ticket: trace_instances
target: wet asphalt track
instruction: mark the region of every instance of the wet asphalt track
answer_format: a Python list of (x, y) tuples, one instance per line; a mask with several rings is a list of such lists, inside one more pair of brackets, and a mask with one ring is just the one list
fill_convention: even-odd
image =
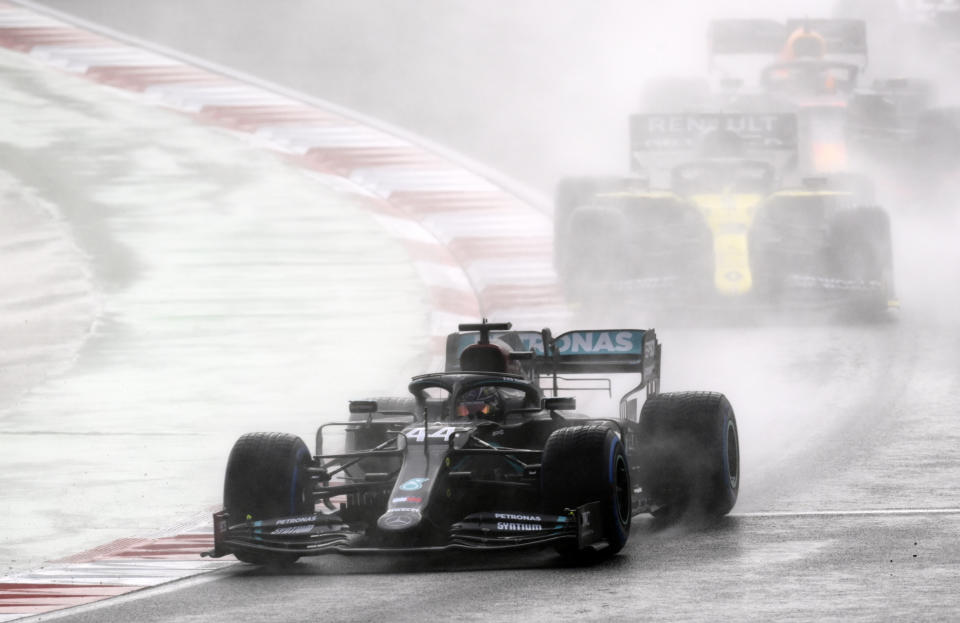
[[(672, 351), (728, 345), (727, 340), (745, 342), (741, 356), (763, 361), (763, 350), (812, 340), (832, 342), (831, 347), (776, 353), (783, 366), (767, 365), (732, 387), (739, 417), (744, 461), (743, 490), (735, 515), (714, 526), (662, 527), (643, 517), (637, 521), (628, 546), (616, 559), (591, 568), (565, 568), (548, 552), (522, 556), (404, 558), (319, 557), (303, 561), (287, 572), (277, 574), (240, 565), (167, 589), (151, 590), (121, 602), (66, 617), (67, 621), (206, 621), (423, 620), (599, 620), (614, 616), (632, 620), (950, 620), (960, 605), (955, 588), (960, 572), (960, 494), (955, 484), (960, 430), (955, 417), (960, 373), (956, 355), (960, 334), (911, 333), (908, 321), (896, 325), (855, 330), (811, 328), (778, 345), (760, 330), (734, 332), (734, 337), (700, 334), (687, 345), (682, 339), (667, 341)], [(750, 399), (750, 392), (777, 394), (784, 384), (794, 389), (777, 400)], [(709, 376), (710, 361), (685, 369), (685, 376)], [(734, 375), (722, 375), (717, 386), (729, 388)]]
[[(311, 438), (316, 413), (338, 413), (357, 392), (385, 391), (397, 369), (420, 369), (412, 360), (427, 336), (426, 307), (420, 282), (404, 251), (362, 207), (362, 202), (228, 133), (185, 122), (181, 115), (135, 102), (79, 78), (44, 68), (20, 54), (0, 49), (0, 108), (6, 127), (0, 146), (4, 184), (0, 344), (0, 492), (6, 529), (0, 536), (0, 573), (28, 568), (123, 537), (165, 529), (204, 509), (221, 486), (220, 465), (236, 437), (252, 429), (275, 426)], [(366, 354), (379, 343), (373, 325), (408, 345), (369, 361)], [(328, 380), (339, 368), (365, 369), (368, 375)], [(372, 379), (383, 379), (386, 386), (369, 387)], [(385, 297), (395, 300), (388, 310), (380, 304)]]
[(660, 529), (641, 518), (624, 553), (606, 564), (584, 569), (558, 567), (553, 556), (384, 560), (331, 557), (303, 561), (287, 574), (270, 574), (240, 565), (194, 580), (138, 594), (110, 605), (65, 616), (69, 621), (532, 620), (606, 619), (901, 620), (951, 620), (960, 608), (960, 490), (956, 483), (960, 461), (960, 306), (958, 302), (960, 228), (955, 205), (946, 200), (939, 205), (893, 211), (898, 275), (904, 310), (898, 321), (881, 325), (699, 329), (663, 327), (659, 332), (664, 344), (664, 389), (710, 388), (729, 394), (740, 420), (744, 473), (738, 515), (712, 528)]
[(72, 622), (121, 621), (376, 621), (468, 620), (473, 621), (662, 620), (950, 620), (957, 614), (955, 592), (958, 515), (947, 515), (734, 517), (710, 529), (686, 534), (673, 530), (655, 531), (646, 520), (635, 527), (630, 543), (621, 555), (603, 565), (587, 568), (565, 568), (549, 555), (499, 557), (480, 559), (455, 557), (421, 560), (348, 559), (326, 558), (299, 564), (292, 571), (278, 576), (238, 565), (177, 587), (61, 619)]

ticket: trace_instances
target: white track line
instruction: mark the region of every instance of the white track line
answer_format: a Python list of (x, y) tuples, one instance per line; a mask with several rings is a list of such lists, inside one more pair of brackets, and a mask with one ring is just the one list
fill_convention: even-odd
[(849, 517), (882, 516), (936, 515), (943, 515), (960, 514), (960, 508), (908, 508), (906, 509), (876, 509), (854, 510), (830, 510), (808, 511), (766, 511), (730, 514), (730, 517), (739, 518), (780, 518), (803, 517)]

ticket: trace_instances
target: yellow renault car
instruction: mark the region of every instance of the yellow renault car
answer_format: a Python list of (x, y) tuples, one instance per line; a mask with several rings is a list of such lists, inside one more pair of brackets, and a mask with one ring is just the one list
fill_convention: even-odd
[(775, 190), (778, 181), (772, 164), (730, 157), (692, 161), (673, 168), (669, 190), (646, 189), (639, 184), (593, 188), (569, 204), (577, 207), (558, 211), (557, 269), (571, 299), (582, 305), (605, 305), (629, 293), (633, 305), (657, 308), (697, 308), (703, 310), (762, 308), (785, 309), (835, 307), (863, 314), (881, 313), (894, 303), (889, 217), (881, 208), (867, 204), (861, 190), (837, 187), (828, 180), (810, 180), (796, 188)]

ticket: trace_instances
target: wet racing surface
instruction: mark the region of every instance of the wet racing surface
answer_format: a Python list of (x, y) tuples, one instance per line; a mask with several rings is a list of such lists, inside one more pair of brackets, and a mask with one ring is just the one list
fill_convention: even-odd
[(479, 559), (457, 557), (389, 560), (327, 557), (300, 563), (292, 571), (278, 575), (241, 566), (207, 575), (183, 588), (61, 619), (67, 621), (233, 621), (240, 618), (262, 621), (314, 621), (319, 617), (340, 621), (451, 619), (475, 621), (607, 620), (611, 617), (656, 620), (942, 620), (951, 618), (957, 606), (950, 578), (956, 577), (958, 515), (732, 517), (709, 529), (686, 534), (678, 530), (654, 531), (647, 520), (639, 521), (625, 550), (615, 559), (593, 568), (558, 567), (555, 557), (546, 554)]
[[(664, 346), (663, 390), (710, 389), (725, 391), (737, 412), (744, 469), (740, 497), (733, 516), (711, 527), (662, 528), (640, 517), (622, 555), (590, 569), (562, 567), (550, 552), (495, 557), (383, 558), (321, 557), (304, 561), (279, 574), (241, 565), (64, 616), (67, 621), (368, 620), (566, 620), (570, 619), (749, 620), (943, 620), (953, 617), (960, 605), (955, 589), (960, 572), (960, 491), (955, 482), (960, 455), (960, 301), (960, 217), (950, 197), (934, 205), (892, 207), (901, 313), (891, 322), (847, 326), (840, 323), (774, 323), (769, 326), (657, 327)], [(293, 381), (263, 373), (278, 364), (267, 358), (252, 370), (237, 366), (238, 383), (263, 382), (237, 420), (219, 410), (215, 426), (199, 416), (219, 403), (215, 389), (198, 381), (189, 395), (192, 410), (174, 422), (183, 435), (166, 443), (192, 469), (203, 469), (207, 487), (193, 487), (187, 500), (166, 488), (164, 512), (172, 515), (185, 506), (217, 503), (220, 472), (233, 436), (243, 430), (288, 424), (307, 437), (312, 424), (308, 404), (323, 392), (305, 390), (293, 404), (281, 399)], [(131, 238), (117, 219), (117, 239), (137, 246), (143, 255), (137, 262), (119, 250), (110, 256), (110, 266), (123, 268), (133, 294), (158, 275), (142, 269), (182, 244), (180, 237), (140, 224)], [(234, 328), (251, 350), (275, 352), (287, 370), (309, 367), (294, 325), (279, 327), (268, 344), (261, 324), (240, 324)], [(116, 460), (126, 486), (137, 487), (140, 468), (148, 469), (163, 457), (138, 454), (138, 464), (122, 453)], [(135, 340), (103, 354), (113, 365), (155, 367), (159, 362), (139, 359)], [(64, 409), (56, 392), (43, 403), (32, 398), (21, 412), (51, 418)], [(110, 422), (148, 435), (150, 419), (118, 417)], [(258, 252), (242, 245), (229, 249), (234, 262), (261, 262)], [(174, 340), (162, 352), (202, 363), (209, 354), (181, 351)], [(487, 148), (468, 132), (455, 133), (463, 148), (481, 154)], [(132, 403), (106, 389), (117, 414)], [(510, 110), (494, 109), (500, 128), (509, 128)], [(259, 415), (270, 409), (286, 413), (286, 422)], [(56, 442), (60, 453), (81, 452), (67, 442)], [(204, 181), (177, 179), (174, 188), (183, 189)], [(25, 455), (37, 455), (37, 447), (17, 442)], [(524, 180), (536, 186), (546, 175), (536, 172)], [(285, 237), (276, 241), (276, 252), (291, 248)], [(513, 162), (510, 173), (524, 176), (524, 167)], [(228, 175), (225, 184), (238, 184), (243, 175)], [(410, 115), (412, 128), (428, 114)], [(516, 118), (518, 136), (529, 119)], [(231, 304), (227, 288), (220, 304)]]
[[(398, 369), (418, 369), (414, 347), (427, 338), (421, 286), (403, 251), (368, 214), (356, 198), (339, 192), (230, 135), (186, 123), (178, 114), (135, 104), (106, 89), (40, 67), (30, 60), (3, 50), (4, 118), (10, 123), (3, 148), (8, 181), (4, 261), (12, 270), (6, 277), (5, 325), (0, 483), (12, 505), (4, 510), (9, 530), (0, 539), (4, 570), (21, 569), (134, 533), (162, 529), (208, 506), (211, 492), (219, 490), (222, 459), (236, 436), (252, 427), (298, 428), (308, 439), (314, 427), (302, 424), (307, 414), (338, 414), (354, 392), (394, 386), (388, 376)], [(369, 362), (364, 353), (379, 342), (369, 326), (399, 333), (395, 340), (410, 345)], [(328, 380), (332, 371), (341, 367), (366, 371), (349, 379)]]

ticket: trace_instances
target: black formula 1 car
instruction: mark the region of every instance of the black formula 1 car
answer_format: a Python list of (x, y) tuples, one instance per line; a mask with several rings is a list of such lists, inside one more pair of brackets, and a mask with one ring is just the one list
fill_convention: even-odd
[[(512, 332), (509, 325), (483, 322), (449, 335), (445, 372), (417, 376), (410, 382), (411, 397), (351, 402), (349, 421), (323, 424), (317, 432), (317, 454), (312, 456), (300, 437), (278, 433), (247, 433), (235, 443), (226, 468), (223, 510), (214, 514), (215, 548), (204, 555), (218, 557), (231, 554), (250, 564), (286, 564), (302, 556), (335, 553), (433, 552), (450, 550), (491, 551), (551, 546), (566, 556), (591, 560), (615, 554), (627, 543), (633, 515), (645, 512), (670, 519), (690, 512), (706, 517), (726, 515), (736, 503), (739, 484), (739, 450), (736, 418), (728, 400), (719, 393), (659, 393), (660, 346), (652, 330), (578, 330), (553, 337), (549, 330)], [(619, 412), (598, 419), (575, 413), (575, 398), (560, 396), (561, 384), (584, 375), (574, 387), (611, 390), (610, 380), (596, 378), (596, 374), (636, 374), (640, 381), (619, 400)], [(324, 437), (337, 428), (345, 434), (345, 452), (324, 454)], [(548, 383), (553, 395), (545, 396), (540, 382)]]

